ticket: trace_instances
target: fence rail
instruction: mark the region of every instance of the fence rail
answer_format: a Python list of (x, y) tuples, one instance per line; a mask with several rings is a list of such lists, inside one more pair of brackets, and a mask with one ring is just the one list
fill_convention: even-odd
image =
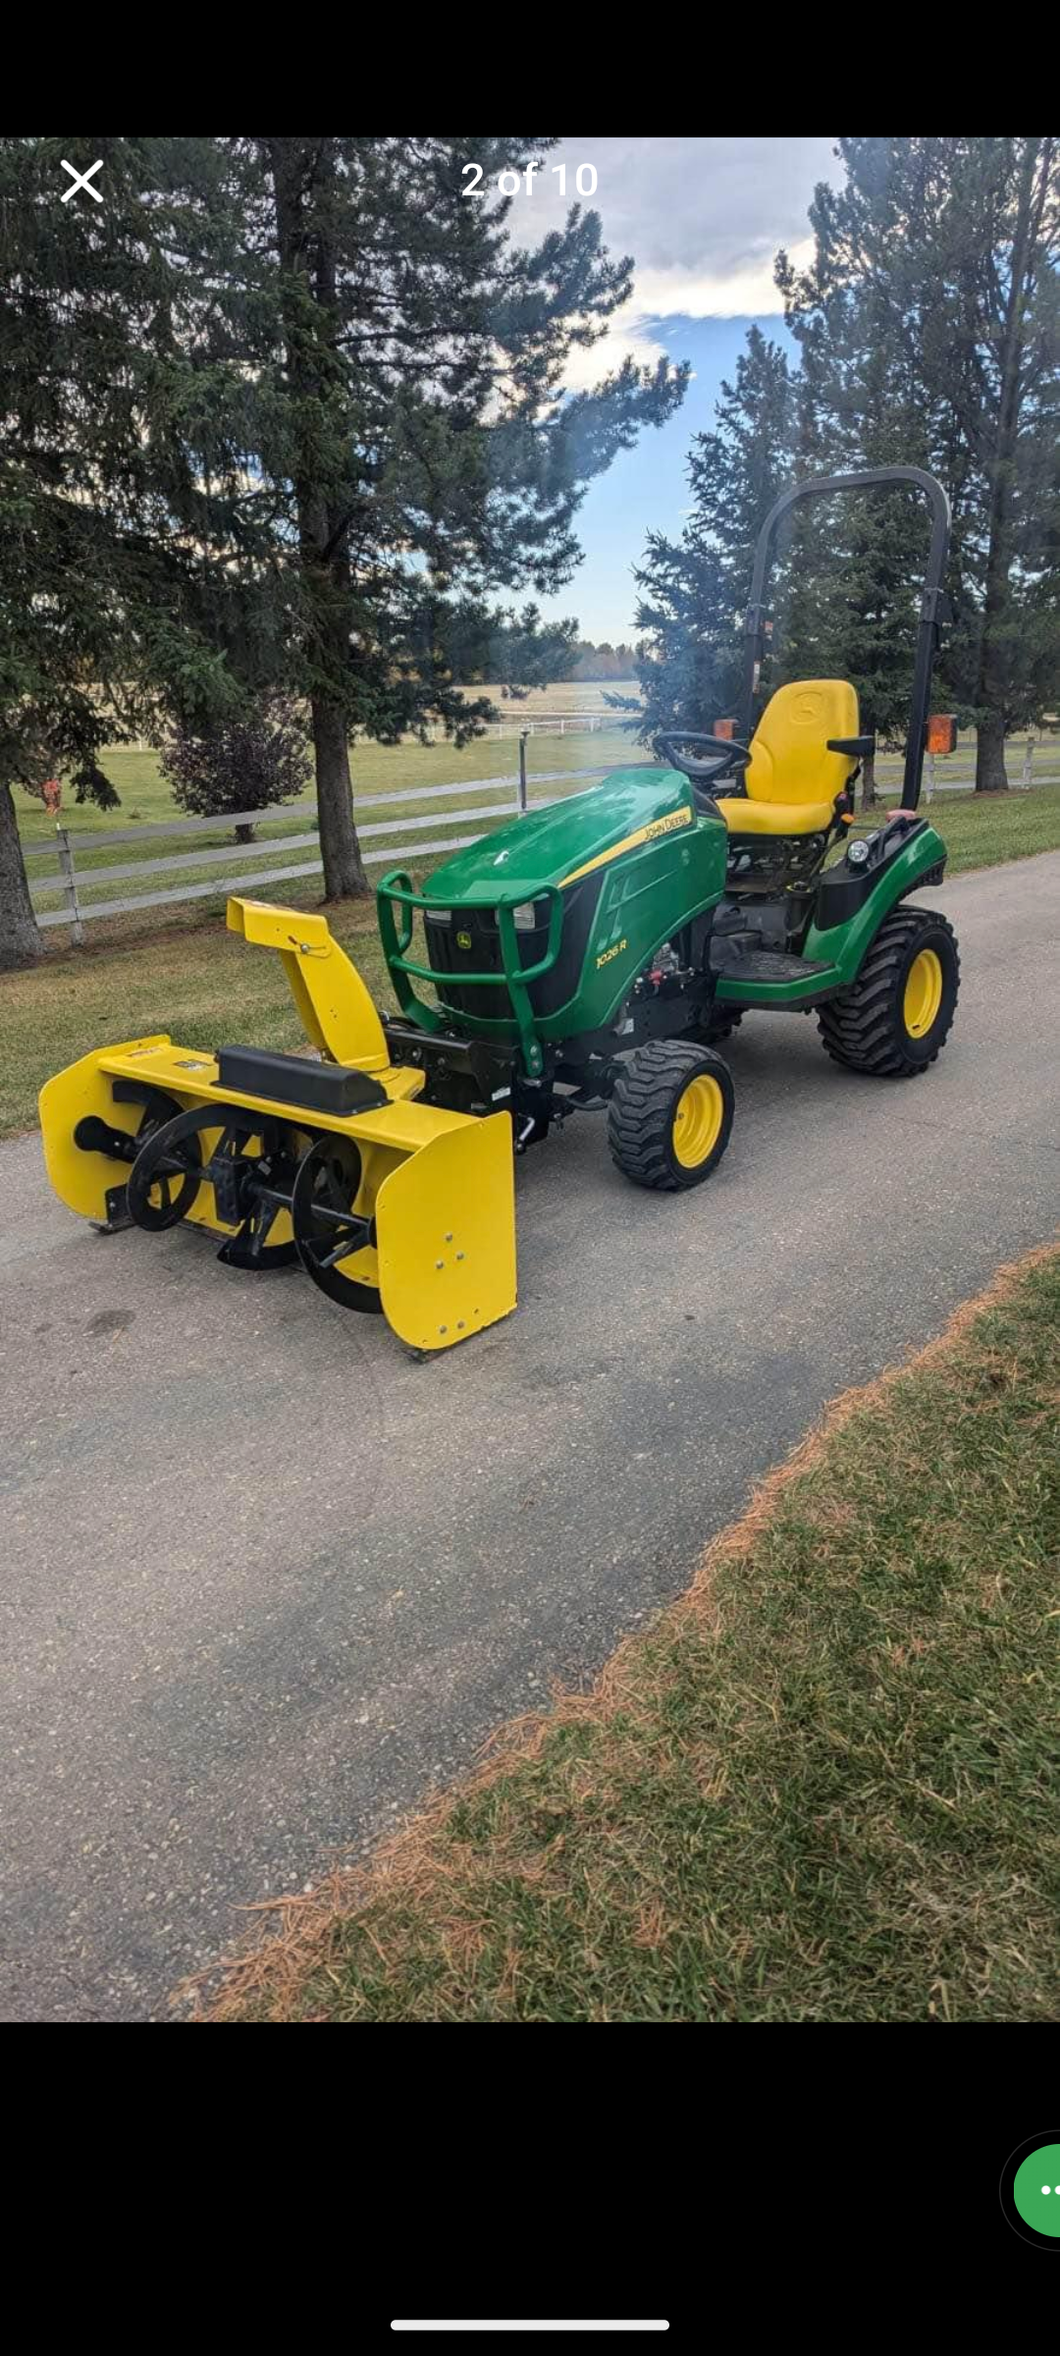
[[(274, 807), (115, 829), (72, 831), (59, 824), (52, 840), (23, 846), (26, 860), (54, 860), (55, 874), (31, 877), (30, 890), (39, 927), (69, 926), (74, 943), (81, 943), (87, 923), (154, 907), (175, 906), (248, 888), (266, 892), (277, 884), (322, 873), (318, 826), (303, 827), (311, 803), (278, 816)], [(419, 814), (357, 820), (364, 863), (373, 865), (401, 858), (417, 860), (467, 847), (480, 838), (487, 822), (549, 806), (564, 796), (537, 789), (602, 778), (613, 765), (543, 771), (527, 777), (525, 744), (533, 726), (520, 728), (519, 773), (363, 795), (359, 806), (367, 813), (415, 804), (429, 805)], [(263, 823), (279, 829), (259, 841), (183, 849), (189, 835)], [(974, 772), (940, 774), (941, 762), (928, 755), (924, 777), (924, 800), (939, 792), (967, 790), (974, 784)], [(175, 840), (176, 848), (157, 857), (99, 865), (91, 858), (115, 846)], [(189, 870), (187, 880), (121, 897), (94, 897), (102, 885), (133, 882)], [(1018, 787), (1060, 783), (1060, 774), (1034, 770), (1035, 743), (1026, 741)], [(902, 766), (897, 756), (883, 756), (877, 764), (877, 788), (884, 797), (898, 786)], [(447, 798), (504, 794), (482, 806), (440, 810), (432, 805)], [(472, 832), (421, 835), (442, 826), (473, 827)], [(314, 847), (317, 855), (290, 864), (289, 853)], [(197, 879), (200, 870), (238, 870)], [(625, 767), (652, 767), (651, 761), (623, 761)], [(62, 906), (37, 905), (61, 893)], [(271, 856), (289, 862), (276, 867), (264, 864)], [(1045, 746), (1046, 759), (1056, 759), (1052, 745)]]
[[(322, 873), (317, 824), (306, 831), (289, 832), (307, 813), (294, 806), (281, 822), (274, 807), (183, 819), (131, 828), (73, 831), (57, 824), (53, 840), (24, 846), (26, 860), (55, 860), (57, 873), (31, 877), (30, 891), (40, 927), (69, 926), (75, 944), (84, 940), (84, 927), (97, 919), (212, 898), (246, 888), (269, 892), (275, 884)], [(367, 812), (387, 810), (386, 817), (358, 819), (358, 834), (366, 866), (451, 852), (478, 841), (488, 822), (550, 805), (561, 796), (537, 788), (601, 778), (612, 764), (574, 770), (553, 770), (528, 777), (521, 745), (519, 773), (366, 795), (359, 805)], [(182, 843), (190, 835), (257, 823), (279, 829), (259, 841), (185, 850)], [(160, 856), (102, 865), (90, 861), (116, 844), (172, 841), (176, 847)], [(187, 880), (121, 897), (95, 897), (101, 885), (132, 882), (190, 870)], [(419, 815), (389, 816), (391, 808), (426, 803)], [(317, 846), (317, 856), (289, 864), (288, 853)], [(464, 796), (505, 795), (472, 808), (463, 806)], [(199, 881), (198, 874), (209, 867), (226, 871)], [(439, 810), (434, 804), (460, 799), (461, 807)], [(62, 893), (62, 906), (37, 905)], [(442, 826), (475, 830), (438, 835)], [(264, 864), (272, 857), (286, 860), (280, 867)], [(635, 761), (623, 765), (650, 767), (651, 762)]]

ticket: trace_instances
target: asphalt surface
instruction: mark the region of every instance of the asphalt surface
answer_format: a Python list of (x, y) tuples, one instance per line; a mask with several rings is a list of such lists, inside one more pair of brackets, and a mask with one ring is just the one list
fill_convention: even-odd
[(932, 1335), (1000, 1263), (1055, 1233), (1060, 1203), (1060, 853), (969, 876), (932, 895), (959, 929), (964, 973), (955, 1032), (931, 1073), (905, 1084), (846, 1075), (827, 1060), (811, 1018), (755, 1015), (730, 1047), (738, 1114), (727, 1158), (703, 1191), (655, 1198), (612, 1171), (602, 1115), (578, 1120), (519, 1165), (520, 1306), (514, 1318), (436, 1360), (412, 1360), (381, 1321), (333, 1309), (296, 1270), (257, 1280), (223, 1269), (195, 1231), (100, 1238), (50, 1196), (35, 1136), (0, 1147), (1, 1527), (0, 1694), (5, 1733), (0, 1802), (0, 2018), (166, 2020), (168, 1991), (242, 1930), (239, 1906), (312, 1881), (337, 1852), (357, 1853), (469, 1760), (492, 1727), (596, 1671), (620, 1636), (685, 1585), (702, 1546), (839, 1389), (866, 1379)]

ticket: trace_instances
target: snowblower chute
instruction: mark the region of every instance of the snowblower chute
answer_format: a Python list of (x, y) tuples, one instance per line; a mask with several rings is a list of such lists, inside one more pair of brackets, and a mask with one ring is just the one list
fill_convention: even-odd
[(328, 1061), (234, 1046), (211, 1053), (183, 1048), (160, 1034), (89, 1053), (46, 1084), (39, 1099), (45, 1158), (52, 1185), (67, 1206), (107, 1228), (132, 1223), (156, 1233), (188, 1220), (223, 1236), (219, 1258), (232, 1267), (261, 1271), (299, 1262), (321, 1289), (344, 1306), (381, 1311), (400, 1338), (417, 1350), (443, 1350), (511, 1312), (516, 1299), (511, 1121), (504, 1112), (479, 1118), (418, 1100), (425, 1072), (391, 1062), (382, 1025), (363, 981), (319, 915), (232, 898), (227, 923), (248, 941), (278, 950), (306, 1032)]

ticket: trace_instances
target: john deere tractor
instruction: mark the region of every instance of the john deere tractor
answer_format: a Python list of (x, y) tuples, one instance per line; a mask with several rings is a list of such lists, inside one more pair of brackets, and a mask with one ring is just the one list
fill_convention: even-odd
[[(943, 916), (908, 904), (915, 889), (941, 881), (946, 853), (939, 835), (917, 815), (949, 528), (947, 495), (928, 473), (898, 466), (801, 483), (766, 516), (754, 558), (741, 711), (710, 734), (674, 731), (655, 740), (660, 764), (621, 768), (594, 789), (523, 816), (447, 860), (418, 891), (407, 872), (391, 871), (378, 887), (380, 936), (399, 1011), (381, 1015), (320, 914), (231, 900), (228, 925), (280, 954), (317, 1061), (236, 1046), (196, 1055), (161, 1036), (91, 1053), (45, 1086), (40, 1108), (49, 1173), (63, 1200), (101, 1225), (166, 1229), (186, 1219), (222, 1233), (221, 1260), (248, 1271), (299, 1263), (331, 1298), (358, 1309), (383, 1309), (402, 1338), (421, 1349), (447, 1348), (516, 1305), (512, 1157), (578, 1111), (607, 1106), (609, 1149), (621, 1172), (643, 1187), (677, 1191), (699, 1186), (719, 1164), (731, 1130), (735, 1089), (718, 1045), (749, 1010), (815, 1011), (825, 1049), (838, 1063), (878, 1078), (916, 1077), (935, 1060), (952, 1024), (960, 971), (954, 932)], [(861, 732), (855, 686), (834, 678), (781, 685), (755, 718), (768, 622), (764, 593), (775, 529), (794, 504), (810, 497), (912, 484), (931, 506), (931, 543), (920, 611), (901, 804), (867, 836), (851, 837), (854, 782), (874, 740)], [(950, 720), (930, 723), (936, 750), (956, 740)]]

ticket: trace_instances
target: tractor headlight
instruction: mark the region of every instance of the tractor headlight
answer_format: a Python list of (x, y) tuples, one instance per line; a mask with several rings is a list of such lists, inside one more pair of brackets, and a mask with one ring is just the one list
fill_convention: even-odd
[(539, 923), (544, 921), (544, 913), (547, 909), (547, 901), (522, 903), (514, 908), (513, 917), (515, 928), (519, 931), (535, 931)]
[(451, 917), (451, 911), (447, 908), (440, 908), (426, 907), (424, 913), (426, 921), (437, 924), (449, 924)]

